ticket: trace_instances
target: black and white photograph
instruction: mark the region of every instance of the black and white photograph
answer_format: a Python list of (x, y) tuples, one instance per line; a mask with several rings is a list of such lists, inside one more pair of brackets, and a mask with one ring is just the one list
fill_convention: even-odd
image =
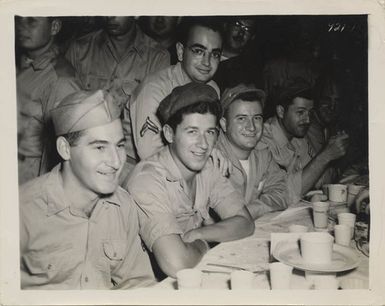
[(343, 5), (352, 1), (315, 1), (319, 6), (303, 1), (255, 2), (241, 3), (216, 0), (208, 7), (197, 7), (189, 0), (190, 10), (168, 1), (169, 11), (159, 4), (143, 3), (131, 8), (120, 1), (89, 6), (89, 1), (79, 4), (81, 11), (42, 1), (0, 4), (7, 33), (5, 52), (7, 84), (3, 85), (7, 107), (2, 123), (10, 149), (3, 153), (2, 162), (9, 168), (1, 174), (2, 218), (2, 268), (1, 285), (4, 289), (3, 305), (82, 304), (266, 304), (380, 305), (385, 302), (383, 290), (384, 208), (383, 173), (384, 85), (385, 4), (380, 1), (363, 0), (349, 7)]

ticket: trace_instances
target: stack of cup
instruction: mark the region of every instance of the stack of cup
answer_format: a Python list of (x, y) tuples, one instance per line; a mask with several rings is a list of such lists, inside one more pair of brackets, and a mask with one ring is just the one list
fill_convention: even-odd
[(327, 231), (328, 227), (328, 216), (329, 202), (313, 202), (312, 205), (313, 209), (313, 213), (314, 227), (316, 231)]
[(339, 213), (348, 212), (347, 199), (347, 186), (342, 184), (329, 184), (327, 190), (328, 188), (328, 198), (330, 202), (329, 213), (330, 216), (334, 219), (336, 219)]
[(349, 227), (350, 229), (350, 239), (352, 239), (354, 235), (354, 231), (355, 225), (356, 215), (352, 213), (342, 213), (338, 214), (338, 221), (339, 225), (345, 225)]
[(188, 289), (199, 289), (201, 288), (202, 280), (202, 273), (200, 270), (194, 269), (184, 269), (179, 271), (178, 271), (176, 275), (177, 279), (178, 287), (179, 290)]

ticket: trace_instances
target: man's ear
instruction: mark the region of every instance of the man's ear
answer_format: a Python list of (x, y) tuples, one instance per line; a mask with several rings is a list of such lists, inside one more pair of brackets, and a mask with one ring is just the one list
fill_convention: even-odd
[(226, 133), (226, 118), (222, 117), (219, 122), (220, 126), (224, 133)]
[(52, 23), (51, 24), (51, 35), (53, 36), (57, 35), (60, 31), (62, 26), (62, 23), (60, 19), (53, 19)]
[(178, 60), (178, 61), (182, 62), (183, 60), (184, 47), (182, 43), (181, 42), (177, 42), (176, 45), (176, 49)]
[(64, 161), (65, 159), (65, 161), (70, 159), (70, 145), (66, 139), (62, 136), (59, 136), (56, 141), (56, 147), (59, 154)]
[(276, 107), (276, 111), (278, 118), (283, 119), (285, 111), (284, 107), (281, 105), (277, 105)]
[(173, 142), (174, 136), (174, 132), (172, 128), (167, 124), (166, 123), (163, 127), (163, 132), (164, 138), (165, 138), (167, 142), (171, 144)]

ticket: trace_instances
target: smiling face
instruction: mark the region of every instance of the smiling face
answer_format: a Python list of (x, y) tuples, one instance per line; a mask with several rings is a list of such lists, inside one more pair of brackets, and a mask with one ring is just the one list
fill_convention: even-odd
[(181, 123), (177, 126), (175, 132), (166, 124), (164, 128), (164, 134), (169, 144), (170, 151), (176, 164), (181, 172), (183, 177), (186, 179), (203, 169), (209, 157), (217, 139), (216, 117), (212, 114), (208, 113), (205, 114), (194, 113), (184, 115)]
[(255, 147), (262, 136), (263, 128), (263, 110), (260, 102), (256, 101), (250, 101), (236, 100), (230, 104), (225, 117), (221, 119), (221, 127), (225, 134), (232, 148), (238, 159), (243, 160), (247, 159), (251, 152)]
[(313, 101), (305, 98), (299, 97), (293, 98), (293, 103), (288, 106), (285, 111), (282, 106), (278, 105), (277, 112), (279, 119), (279, 121), (284, 130), (285, 133), (289, 140), (293, 138), (293, 137), (302, 138), (306, 135), (310, 125), (311, 114), (314, 105)]
[(194, 26), (189, 33), (189, 38), (188, 38), (185, 46), (178, 42), (177, 45), (178, 60), (182, 62), (182, 67), (191, 80), (197, 82), (205, 83), (211, 80), (217, 70), (221, 55), (222, 41), (220, 34), (208, 28), (201, 26)]
[(75, 144), (69, 147), (69, 155), (67, 160), (69, 167), (65, 168), (68, 170), (67, 177), (72, 180), (72, 184), (76, 184), (82, 188), (98, 195), (110, 194), (114, 192), (118, 185), (118, 179), (123, 167), (126, 158), (125, 147), (125, 140), (120, 119), (118, 119), (108, 124), (92, 128), (85, 130)]

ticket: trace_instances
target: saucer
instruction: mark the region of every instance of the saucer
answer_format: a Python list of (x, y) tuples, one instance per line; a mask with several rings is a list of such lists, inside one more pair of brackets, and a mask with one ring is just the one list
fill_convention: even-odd
[(273, 252), (274, 257), (281, 262), (294, 267), (300, 270), (318, 272), (339, 272), (349, 270), (355, 268), (359, 265), (359, 259), (357, 255), (353, 249), (335, 244), (334, 243), (333, 248), (332, 261), (327, 264), (315, 264), (304, 262), (303, 258), (302, 258), (298, 244), (286, 242), (282, 241), (283, 242), (278, 243)]

